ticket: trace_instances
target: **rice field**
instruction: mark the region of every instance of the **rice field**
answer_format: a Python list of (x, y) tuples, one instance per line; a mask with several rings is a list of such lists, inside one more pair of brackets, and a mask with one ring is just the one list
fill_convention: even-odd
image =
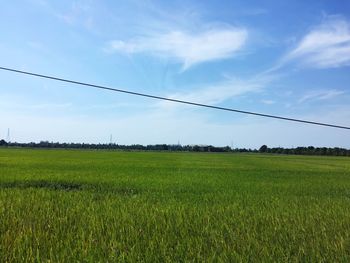
[(320, 157), (244, 154), (187, 153), (161, 152), (138, 152), (12, 149), (0, 148), (0, 262), (235, 262), (350, 262), (350, 157)]

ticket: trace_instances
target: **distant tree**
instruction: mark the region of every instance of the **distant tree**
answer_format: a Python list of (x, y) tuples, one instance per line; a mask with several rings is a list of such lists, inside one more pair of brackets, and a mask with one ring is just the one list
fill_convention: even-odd
[(192, 149), (194, 149), (192, 150), (196, 152), (200, 151), (200, 147), (198, 145), (194, 145)]
[(267, 152), (268, 148), (266, 145), (262, 145), (259, 150), (259, 152), (263, 153)]
[(8, 144), (7, 143), (6, 141), (2, 139), (1, 141), (0, 139), (0, 146), (4, 146)]

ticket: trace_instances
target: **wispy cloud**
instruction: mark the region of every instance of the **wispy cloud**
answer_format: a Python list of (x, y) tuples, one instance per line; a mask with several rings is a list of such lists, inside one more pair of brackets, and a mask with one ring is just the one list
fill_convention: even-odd
[(196, 64), (215, 60), (228, 58), (234, 56), (238, 51), (242, 49), (247, 40), (248, 34), (247, 29), (230, 27), (228, 28), (213, 28), (202, 32), (192, 33), (179, 30), (174, 30), (163, 34), (141, 37), (125, 41), (121, 40), (114, 40), (109, 43), (109, 50), (111, 51), (131, 54), (138, 53), (148, 53), (155, 56), (171, 58), (183, 64), (183, 69), (185, 70)]
[(299, 103), (302, 103), (306, 101), (315, 100), (327, 100), (332, 99), (345, 93), (345, 91), (333, 89), (329, 89), (331, 90), (322, 90), (312, 91), (307, 93), (298, 100)]
[(330, 16), (320, 25), (311, 30), (298, 44), (295, 49), (294, 49), (285, 56), (282, 64), (289, 61), (300, 60), (304, 66), (316, 68), (332, 68), (350, 65), (350, 23), (344, 18), (340, 16)]
[(262, 103), (267, 105), (271, 105), (277, 103), (273, 100), (269, 100), (265, 99), (266, 100), (261, 100)]
[[(266, 76), (264, 77), (254, 78), (245, 80), (241, 79), (233, 78), (227, 80), (220, 83), (215, 84), (199, 88), (192, 89), (191, 91), (186, 91), (169, 94), (168, 98), (176, 99), (205, 104), (216, 105), (226, 101), (235, 97), (242, 96), (249, 93), (260, 92), (269, 82), (273, 80), (273, 76)], [(165, 109), (171, 109), (175, 108), (177, 104), (172, 103), (168, 102), (162, 102), (157, 105)]]

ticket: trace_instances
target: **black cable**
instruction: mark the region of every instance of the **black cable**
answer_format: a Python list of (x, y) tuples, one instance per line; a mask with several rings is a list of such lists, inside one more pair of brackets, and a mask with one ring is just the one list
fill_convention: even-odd
[(329, 127), (342, 129), (346, 129), (350, 130), (350, 127), (324, 123), (299, 119), (290, 118), (286, 117), (279, 116), (253, 112), (234, 109), (198, 103), (169, 98), (152, 95), (130, 91), (119, 89), (112, 88), (104, 86), (91, 84), (77, 81), (60, 78), (51, 76), (13, 69), (4, 67), (0, 67), (0, 70), (2, 70), (24, 74), (32, 76), (54, 80), (69, 83), (80, 85), (87, 86), (100, 89), (112, 91), (134, 95), (139, 96), (162, 100), (179, 103), (197, 106), (227, 111), (264, 117), (296, 122), (309, 124)]

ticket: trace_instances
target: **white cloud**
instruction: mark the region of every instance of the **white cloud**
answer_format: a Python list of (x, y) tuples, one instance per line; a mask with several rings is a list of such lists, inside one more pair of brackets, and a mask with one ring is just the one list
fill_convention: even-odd
[[(247, 80), (234, 78), (229, 79), (220, 83), (215, 84), (199, 88), (193, 89), (190, 91), (186, 91), (174, 93), (167, 96), (169, 98), (204, 104), (214, 105), (218, 104), (235, 97), (242, 96), (248, 93), (258, 92), (274, 79), (273, 75), (268, 76), (253, 78)], [(180, 105), (170, 102), (162, 101), (156, 106), (165, 109), (172, 109)]]
[(268, 105), (270, 105), (275, 104), (275, 101), (271, 100), (261, 100), (262, 103)]
[(309, 92), (300, 98), (298, 102), (301, 103), (311, 100), (326, 100), (334, 98), (345, 93), (345, 91), (333, 89), (329, 90), (321, 90)]
[(328, 17), (326, 21), (309, 32), (299, 43), (296, 48), (289, 53), (283, 60), (284, 62), (293, 60), (300, 59), (302, 64), (309, 67), (318, 68), (332, 68), (350, 65), (350, 22), (341, 17), (337, 16)]
[(183, 31), (172, 31), (168, 33), (132, 39), (128, 41), (116, 40), (109, 42), (109, 50), (119, 52), (131, 54), (136, 53), (148, 53), (160, 57), (170, 57), (183, 64), (183, 68), (184, 70), (196, 64), (214, 60), (223, 59), (231, 57), (241, 50), (247, 40), (248, 34), (247, 30), (239, 28), (232, 28), (222, 29), (215, 28), (195, 34), (191, 34)]

